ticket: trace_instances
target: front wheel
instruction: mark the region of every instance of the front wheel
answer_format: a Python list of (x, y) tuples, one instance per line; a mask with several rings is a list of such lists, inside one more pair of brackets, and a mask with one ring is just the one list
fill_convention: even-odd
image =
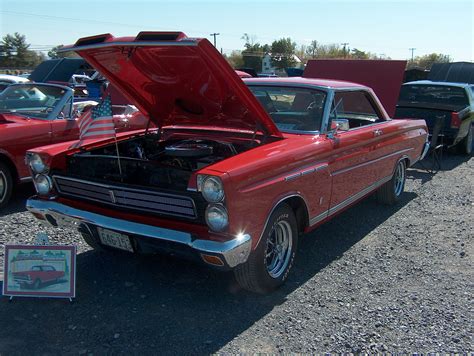
[(377, 198), (380, 203), (388, 205), (394, 205), (399, 201), (404, 189), (406, 178), (406, 165), (405, 160), (402, 160), (397, 163), (394, 174), (391, 180), (382, 185), (377, 192)]
[(0, 162), (0, 209), (6, 206), (7, 205), (12, 193), (13, 187), (13, 181), (12, 176), (10, 170), (5, 164)]
[(237, 266), (234, 272), (237, 280), (241, 287), (250, 291), (264, 294), (274, 290), (283, 284), (286, 280), (293, 264), (296, 253), (298, 240), (298, 234), (296, 218), (291, 208), (287, 204), (282, 204), (272, 213), (258, 246), (252, 253), (246, 263)]

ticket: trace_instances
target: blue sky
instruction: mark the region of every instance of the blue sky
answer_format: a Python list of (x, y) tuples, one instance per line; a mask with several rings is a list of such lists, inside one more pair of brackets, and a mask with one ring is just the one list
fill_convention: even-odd
[(80, 37), (109, 32), (117, 36), (134, 35), (143, 30), (180, 30), (193, 37), (210, 37), (209, 33), (218, 32), (217, 46), (227, 52), (243, 48), (244, 42), (241, 38), (244, 32), (255, 36), (258, 43), (269, 43), (281, 37), (290, 37), (299, 44), (307, 44), (314, 39), (324, 44), (349, 42), (349, 47), (385, 55), (395, 59), (406, 59), (410, 57), (409, 47), (416, 48), (415, 56), (434, 52), (448, 54), (455, 60), (474, 61), (474, 0), (459, 0), (377, 1), (335, 0), (291, 1), (259, 0), (251, 1), (173, 1), (75, 0), (0, 0), (0, 35), (18, 32), (26, 35), (32, 49), (47, 49), (55, 45), (73, 43)]

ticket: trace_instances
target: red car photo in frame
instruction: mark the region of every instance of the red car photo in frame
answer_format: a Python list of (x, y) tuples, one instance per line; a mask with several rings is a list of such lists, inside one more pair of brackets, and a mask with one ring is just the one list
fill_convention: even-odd
[(12, 296), (48, 297), (65, 298), (74, 298), (75, 296), (76, 246), (54, 246), (46, 245), (42, 246), (28, 245), (5, 245), (3, 296)]

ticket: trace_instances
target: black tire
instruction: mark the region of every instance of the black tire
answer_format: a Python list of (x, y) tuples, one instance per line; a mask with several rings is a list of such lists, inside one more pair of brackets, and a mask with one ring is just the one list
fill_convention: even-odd
[(406, 179), (406, 164), (405, 160), (401, 160), (397, 163), (392, 179), (380, 187), (377, 192), (377, 198), (380, 203), (387, 205), (393, 205), (397, 203), (403, 193)]
[(13, 181), (11, 172), (8, 166), (1, 162), (0, 163), (0, 209), (4, 208), (8, 203), (11, 197), (13, 189)]
[(85, 242), (92, 248), (99, 251), (103, 251), (104, 249), (104, 247), (99, 243), (95, 237), (90, 235), (90, 234), (82, 232), (80, 232)]
[[(234, 273), (237, 281), (242, 288), (254, 292), (263, 294), (271, 292), (283, 284), (286, 280), (293, 264), (297, 249), (298, 239), (297, 221), (291, 208), (285, 204), (281, 204), (272, 213), (258, 246), (251, 254), (246, 262), (236, 267)], [(288, 240), (287, 247), (285, 242), (280, 244), (276, 241), (278, 239), (276, 231), (280, 233), (280, 240)], [(275, 255), (275, 251), (280, 248), (283, 249), (281, 258)], [(272, 265), (281, 260), (281, 264), (276, 263), (272, 270)]]

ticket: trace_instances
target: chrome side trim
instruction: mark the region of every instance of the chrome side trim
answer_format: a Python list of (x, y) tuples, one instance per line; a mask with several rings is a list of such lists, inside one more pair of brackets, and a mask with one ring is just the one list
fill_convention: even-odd
[[(27, 200), (26, 206), (29, 211), (37, 215), (43, 216), (48, 224), (54, 227), (60, 226), (78, 229), (82, 226), (86, 226), (90, 225), (121, 232), (125, 234), (135, 235), (178, 243), (189, 246), (192, 249), (199, 253), (207, 253), (216, 254), (222, 257), (231, 268), (245, 262), (250, 254), (251, 248), (251, 236), (247, 234), (241, 234), (233, 239), (228, 241), (222, 242), (198, 239), (194, 239), (190, 233), (118, 219), (74, 208), (57, 202), (41, 200), (35, 197), (33, 197)], [(50, 220), (52, 217), (57, 225), (52, 224)]]
[(310, 219), (309, 224), (309, 226), (315, 225), (316, 224), (328, 217), (328, 211), (324, 211), (324, 212)]
[(400, 150), (384, 156), (365, 162), (346, 168), (341, 169), (332, 173), (332, 177), (338, 175), (342, 173), (345, 173), (354, 169), (355, 169), (381, 161), (381, 160), (389, 158), (409, 151), (413, 150), (413, 148), (409, 148), (401, 150)]
[(338, 211), (346, 207), (379, 187), (392, 179), (392, 175), (390, 175), (374, 183), (355, 194), (331, 208), (330, 208), (328, 212), (328, 216), (332, 215)]
[(327, 162), (322, 164), (317, 165), (314, 167), (308, 168), (303, 170), (289, 175), (284, 178), (285, 181), (290, 181), (302, 176), (304, 176), (308, 174), (314, 173), (327, 168), (328, 166)]
[(33, 180), (31, 176), (27, 177), (20, 178), (20, 181), (21, 183), (32, 182)]
[(392, 179), (393, 174), (380, 180), (367, 187), (361, 191), (353, 195), (326, 211), (310, 219), (310, 226), (314, 225), (329, 217), (337, 212), (342, 209), (353, 203), (366, 195)]

